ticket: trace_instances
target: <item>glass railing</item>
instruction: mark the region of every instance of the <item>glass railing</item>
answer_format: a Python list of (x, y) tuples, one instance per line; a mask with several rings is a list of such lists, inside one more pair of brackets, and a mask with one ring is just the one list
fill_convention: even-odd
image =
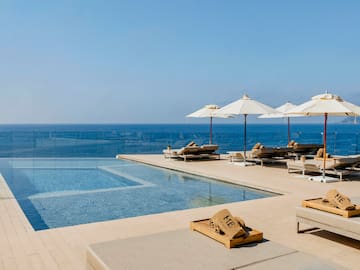
[[(209, 143), (209, 126), (205, 124), (182, 125), (163, 125), (0, 125), (0, 157), (113, 157), (117, 154), (161, 153), (169, 145), (173, 148), (180, 148), (193, 140), (199, 145)], [(327, 149), (329, 153), (343, 155), (360, 153), (360, 125), (343, 124), (341, 125), (329, 125), (327, 136)], [(247, 149), (251, 149), (258, 141), (266, 146), (287, 146), (287, 126), (282, 124), (267, 124), (263, 125), (257, 124), (250, 124), (247, 128)], [(226, 153), (227, 151), (243, 149), (243, 126), (232, 124), (220, 124), (213, 127), (213, 143), (218, 144), (220, 153)], [(301, 143), (322, 143), (323, 128), (321, 124), (296, 124), (291, 127), (291, 139)]]

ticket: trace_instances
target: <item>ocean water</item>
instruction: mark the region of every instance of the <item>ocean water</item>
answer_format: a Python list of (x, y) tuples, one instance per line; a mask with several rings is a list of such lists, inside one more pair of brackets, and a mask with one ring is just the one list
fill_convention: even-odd
[[(199, 144), (209, 143), (209, 124), (124, 124), (122, 125), (0, 125), (0, 157), (113, 157), (117, 154), (146, 153), (159, 153), (170, 144), (172, 148), (180, 148), (192, 140)], [(328, 124), (327, 149), (329, 153), (343, 155), (360, 153), (360, 125), (348, 124)], [(247, 148), (250, 149), (255, 143), (260, 142), (267, 146), (285, 146), (287, 142), (287, 124), (247, 124)], [(231, 150), (243, 150), (243, 124), (215, 124), (213, 128), (213, 143), (220, 145), (219, 152), (224, 153)], [(291, 124), (291, 139), (301, 143), (322, 143), (323, 124)]]

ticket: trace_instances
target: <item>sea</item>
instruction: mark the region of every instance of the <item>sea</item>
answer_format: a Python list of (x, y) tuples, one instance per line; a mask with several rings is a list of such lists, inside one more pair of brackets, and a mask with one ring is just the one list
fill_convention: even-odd
[[(114, 157), (118, 154), (161, 154), (162, 150), (170, 146), (174, 148), (180, 148), (193, 141), (200, 145), (209, 143), (209, 124), (106, 124), (34, 125), (0, 125), (0, 157), (30, 157), (34, 158), (51, 157)], [(343, 155), (360, 154), (360, 125), (352, 124), (329, 124), (327, 131), (327, 150), (330, 154)], [(287, 146), (287, 124), (247, 124), (247, 149), (251, 149), (253, 145), (259, 142), (266, 146), (273, 147)], [(220, 153), (237, 150), (243, 150), (244, 146), (243, 138), (244, 128), (243, 124), (214, 124), (213, 129), (213, 143), (218, 144)], [(291, 139), (300, 143), (323, 143), (323, 124), (291, 124)]]

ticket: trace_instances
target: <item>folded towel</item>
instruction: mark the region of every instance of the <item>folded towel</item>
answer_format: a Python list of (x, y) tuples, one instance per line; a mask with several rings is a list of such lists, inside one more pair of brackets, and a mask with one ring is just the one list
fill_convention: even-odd
[(215, 214), (210, 220), (209, 223), (210, 228), (214, 231), (219, 234), (224, 235), (230, 239), (231, 239), (246, 235), (247, 233), (245, 229), (245, 223), (240, 218), (238, 219), (234, 218), (231, 214), (227, 209), (223, 209)]
[(355, 205), (351, 203), (351, 201), (348, 197), (343, 194), (340, 193), (335, 189), (328, 191), (324, 199), (323, 200), (324, 202), (328, 202), (335, 207), (336, 207), (343, 210), (353, 210), (355, 209)]

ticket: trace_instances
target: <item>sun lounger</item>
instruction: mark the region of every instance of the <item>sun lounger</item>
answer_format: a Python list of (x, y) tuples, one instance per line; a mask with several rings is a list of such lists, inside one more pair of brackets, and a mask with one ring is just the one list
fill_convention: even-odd
[(284, 157), (288, 155), (289, 149), (288, 147), (266, 147), (263, 145), (259, 143), (258, 143), (256, 144), (255, 144), (250, 153), (250, 158), (265, 158), (280, 157)]
[(178, 152), (178, 157), (184, 159), (182, 160), (187, 161), (189, 159), (207, 159), (211, 158), (220, 159), (220, 154), (216, 153), (217, 148), (218, 150), (218, 145), (203, 145), (201, 146), (191, 147)]
[(186, 161), (190, 159), (195, 159), (214, 158), (220, 158), (220, 155), (215, 152), (219, 148), (218, 145), (212, 145), (208, 144), (206, 145), (198, 146), (195, 144), (191, 143), (186, 146), (181, 148), (182, 149), (167, 149), (163, 150), (164, 156), (166, 158), (173, 158), (182, 159)]
[(197, 153), (199, 150), (199, 146), (193, 141), (192, 141), (185, 146), (179, 149), (172, 149), (171, 146), (168, 146), (168, 148), (163, 150), (164, 157), (167, 158), (178, 158), (179, 156), (179, 154), (186, 154)]
[(272, 147), (263, 147), (265, 148), (256, 149), (251, 152), (251, 157), (254, 158), (265, 158), (282, 157), (286, 157), (289, 151), (289, 149), (288, 148)]
[[(312, 228), (304, 230), (300, 229), (300, 223), (306, 224), (328, 231), (355, 239), (360, 240), (360, 216), (354, 216), (349, 218), (342, 216), (338, 213), (333, 213), (322, 210), (306, 207), (296, 207), (297, 232), (299, 233), (311, 230)], [(355, 198), (351, 198), (352, 202), (358, 205), (360, 204), (360, 197)]]
[[(351, 168), (357, 166), (360, 162), (360, 156), (349, 156), (347, 157), (330, 157), (326, 159), (325, 170), (325, 174), (337, 176), (339, 177), (341, 182), (343, 180), (343, 176), (349, 175), (357, 172)], [(314, 158), (316, 159), (304, 160), (291, 160), (287, 161), (287, 167), (289, 173), (297, 172), (301, 172), (304, 176), (307, 172), (314, 173), (322, 173), (323, 169), (323, 158)]]
[(288, 148), (290, 148), (291, 152), (292, 152), (297, 155), (308, 155), (315, 154), (318, 150), (319, 149), (323, 147), (323, 145), (321, 144), (301, 144), (294, 141), (292, 141), (288, 144)]
[(251, 161), (260, 162), (261, 166), (263, 166), (264, 162), (268, 162), (272, 163), (277, 162), (284, 162), (285, 159), (288, 158), (289, 148), (285, 147), (264, 147), (266, 146), (259, 144), (261, 143), (256, 143), (258, 144), (255, 144), (248, 156), (247, 160)]
[(220, 146), (212, 144), (208, 144), (206, 145), (202, 145), (200, 150), (200, 154), (214, 154), (219, 147)]
[[(288, 173), (301, 172), (304, 176), (308, 173), (316, 173), (321, 174), (322, 170), (321, 161), (311, 160), (304, 161), (298, 160), (288, 160), (287, 163)], [(341, 182), (342, 180), (345, 175), (349, 175), (353, 173), (353, 171), (344, 169), (328, 168), (326, 169), (325, 170), (325, 174), (329, 175), (338, 176), (340, 180)]]

